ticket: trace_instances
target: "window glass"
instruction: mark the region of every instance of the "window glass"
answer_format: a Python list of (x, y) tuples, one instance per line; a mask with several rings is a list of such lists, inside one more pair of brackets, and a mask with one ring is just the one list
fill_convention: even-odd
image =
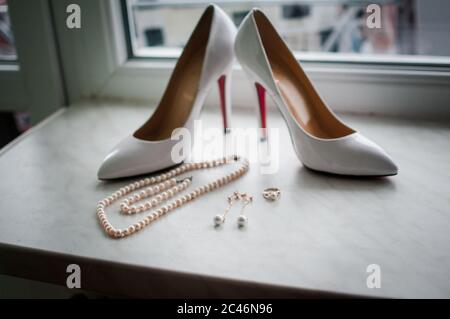
[[(278, 1), (216, 1), (228, 13), (237, 26), (253, 6), (258, 6), (266, 13), (279, 32), (294, 52), (327, 53), (330, 58), (356, 54), (359, 58), (374, 56), (393, 57), (412, 56), (445, 57), (450, 56), (450, 42), (448, 38), (450, 31), (450, 0), (398, 0), (374, 1), (375, 6), (366, 1), (342, 0), (313, 1), (309, 0), (299, 1)], [(126, 0), (130, 30), (130, 39), (133, 55), (147, 57), (176, 57), (183, 47), (208, 1), (137, 0)]]
[(16, 51), (14, 43), (14, 38), (12, 33), (10, 20), (8, 12), (8, 6), (6, 0), (0, 0), (0, 60), (16, 60)]

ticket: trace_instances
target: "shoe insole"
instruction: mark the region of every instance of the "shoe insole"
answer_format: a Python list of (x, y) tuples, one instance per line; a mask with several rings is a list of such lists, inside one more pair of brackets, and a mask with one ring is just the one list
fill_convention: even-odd
[(320, 97), (297, 61), (265, 16), (257, 12), (255, 18), (260, 36), (277, 86), (289, 112), (300, 126), (307, 132), (315, 137), (327, 139), (342, 137), (350, 134), (354, 132), (353, 130), (342, 123), (336, 117), (328, 108)]
[(152, 141), (156, 141), (170, 138), (174, 129), (181, 127), (185, 124), (190, 114), (197, 95), (202, 69), (212, 18), (212, 10), (207, 10), (200, 20), (195, 29), (176, 65), (162, 98), (156, 110), (149, 120), (139, 129), (133, 134), (137, 138)]

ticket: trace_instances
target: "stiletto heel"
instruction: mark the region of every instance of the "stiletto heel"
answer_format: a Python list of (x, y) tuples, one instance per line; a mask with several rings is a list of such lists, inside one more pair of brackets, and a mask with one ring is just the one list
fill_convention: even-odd
[(266, 90), (262, 85), (255, 81), (255, 85), (257, 96), (259, 108), (260, 127), (262, 130), (261, 142), (267, 140), (267, 120), (266, 99)]
[(183, 128), (193, 133), (195, 120), (199, 117), (206, 97), (216, 81), (218, 81), (225, 129), (230, 127), (230, 93), (231, 69), (235, 59), (233, 47), (236, 32), (236, 28), (225, 12), (216, 5), (209, 5), (204, 12), (184, 48), (182, 53), (177, 62), (165, 91), (154, 113), (142, 126), (131, 135), (122, 140), (105, 158), (98, 172), (98, 179), (108, 179), (132, 176), (161, 170), (180, 163), (188, 157), (191, 149), (182, 150), (183, 156), (173, 157), (172, 151), (179, 141), (172, 139), (174, 129)]
[(261, 126), (266, 132), (266, 90), (282, 114), (288, 128), (293, 146), (297, 156), (304, 166), (316, 170), (335, 174), (369, 176), (392, 175), (397, 174), (398, 168), (388, 154), (380, 147), (343, 123), (323, 101), (299, 63), (263, 12), (254, 8), (244, 19), (239, 28), (235, 42), (235, 53), (243, 69), (256, 87), (260, 112)]
[(223, 74), (218, 80), (219, 93), (220, 97), (220, 102), (222, 118), (223, 122), (224, 134), (230, 133), (231, 123), (231, 71), (226, 74)]

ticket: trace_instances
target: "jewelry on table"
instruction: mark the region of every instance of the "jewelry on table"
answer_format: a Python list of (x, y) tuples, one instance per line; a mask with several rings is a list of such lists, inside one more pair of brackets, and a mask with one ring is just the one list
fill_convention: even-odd
[(270, 201), (275, 201), (279, 199), (281, 195), (281, 192), (279, 188), (271, 187), (273, 188), (268, 188), (263, 191), (262, 194), (264, 198)]
[[(111, 195), (98, 202), (96, 211), (100, 222), (106, 233), (113, 238), (122, 238), (133, 234), (144, 228), (162, 216), (175, 209), (194, 199), (223, 186), (239, 178), (247, 172), (249, 168), (249, 164), (248, 160), (239, 156), (234, 155), (215, 160), (196, 163), (186, 163), (172, 169), (166, 173), (151, 177), (139, 180), (119, 189)], [(198, 187), (186, 195), (182, 195), (168, 203), (164, 204), (163, 203), (178, 193), (188, 188), (192, 182), (192, 177), (176, 180), (174, 177), (190, 171), (219, 167), (232, 162), (240, 162), (241, 166), (230, 173), (209, 183)], [(159, 205), (163, 205), (150, 213), (140, 221), (135, 223), (124, 229), (118, 229), (111, 225), (106, 216), (105, 209), (112, 204), (124, 196), (142, 188), (144, 189), (125, 199), (121, 202), (120, 207), (121, 212), (128, 215), (131, 214), (142, 213)], [(144, 204), (136, 205), (137, 202), (152, 195), (150, 200), (145, 202)]]
[(243, 202), (244, 203), (240, 212), (240, 214), (237, 220), (238, 227), (243, 227), (247, 225), (248, 219), (244, 214), (244, 210), (251, 202), (252, 204), (253, 197), (245, 193), (244, 194), (240, 194), (242, 195), (241, 199)]
[(244, 210), (247, 205), (252, 202), (252, 196), (251, 196), (246, 193), (241, 193), (237, 191), (234, 192), (234, 193), (227, 198), (228, 203), (227, 207), (222, 215), (216, 215), (214, 218), (214, 223), (216, 227), (219, 226), (225, 222), (226, 218), (226, 216), (230, 210), (233, 204), (241, 200), (244, 204), (241, 210), (240, 215), (238, 218), (238, 224), (239, 226), (243, 226), (247, 223), (247, 218), (243, 213)]
[(234, 192), (233, 195), (232, 195), (227, 198), (228, 204), (228, 205), (223, 214), (221, 216), (220, 214), (215, 216), (214, 219), (214, 223), (216, 227), (219, 226), (225, 222), (227, 213), (228, 213), (235, 201), (238, 200), (238, 192)]

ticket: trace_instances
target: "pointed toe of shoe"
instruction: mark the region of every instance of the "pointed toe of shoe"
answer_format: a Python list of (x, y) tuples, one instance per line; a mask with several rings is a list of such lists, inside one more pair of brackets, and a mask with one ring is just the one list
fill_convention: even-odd
[(126, 177), (135, 175), (140, 174), (140, 170), (138, 165), (136, 165), (136, 161), (133, 157), (138, 155), (133, 152), (118, 146), (116, 146), (104, 159), (101, 165), (98, 170), (97, 175), (98, 179), (105, 180)]
[(352, 164), (347, 169), (352, 172), (352, 175), (365, 176), (383, 176), (396, 175), (398, 172), (398, 168), (392, 158), (387, 154), (385, 150), (372, 141), (358, 133), (356, 133), (349, 144), (347, 145), (349, 158), (347, 162)]
[(141, 140), (134, 137), (130, 136), (119, 143), (104, 159), (97, 173), (98, 179), (103, 180), (127, 177), (150, 173), (164, 169), (177, 164), (171, 157), (171, 150), (174, 145), (174, 141), (168, 140), (158, 141), (154, 142)]
[(309, 144), (304, 144), (306, 156), (301, 156), (301, 152), (297, 152), (301, 161), (308, 167), (316, 170), (339, 175), (362, 176), (383, 176), (396, 175), (398, 172), (398, 167), (392, 159), (380, 146), (358, 133), (354, 133), (342, 138), (332, 140), (320, 141), (316, 139), (312, 140)]
[(374, 167), (374, 171), (373, 175), (382, 176), (389, 176), (398, 174), (398, 167), (389, 155), (388, 155), (383, 151), (384, 154), (378, 154), (376, 157), (375, 162), (373, 166)]
[(106, 156), (98, 170), (97, 175), (98, 179), (102, 180), (118, 178), (122, 175), (125, 168), (125, 161), (121, 161), (117, 150), (115, 149)]
[(354, 175), (367, 176), (387, 176), (396, 175), (398, 172), (398, 168), (390, 156), (383, 150), (376, 149), (374, 150), (370, 150), (359, 154), (360, 162), (358, 172)]

